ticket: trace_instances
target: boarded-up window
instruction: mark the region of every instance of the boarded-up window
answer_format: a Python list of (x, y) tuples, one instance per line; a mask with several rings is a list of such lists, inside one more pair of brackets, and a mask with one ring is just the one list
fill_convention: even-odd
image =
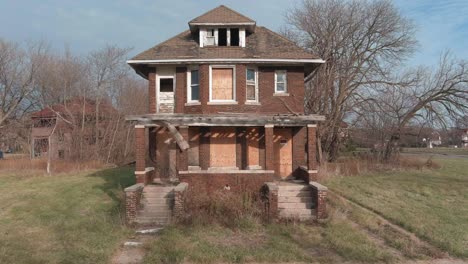
[(211, 128), (210, 145), (210, 167), (236, 167), (236, 137), (235, 128), (228, 127), (226, 128)]
[(211, 100), (234, 100), (234, 89), (233, 76), (234, 68), (212, 68), (212, 96)]

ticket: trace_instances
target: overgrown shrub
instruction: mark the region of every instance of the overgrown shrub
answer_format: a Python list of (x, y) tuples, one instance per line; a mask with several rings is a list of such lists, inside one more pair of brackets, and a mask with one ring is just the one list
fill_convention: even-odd
[(262, 223), (265, 218), (264, 206), (259, 194), (246, 191), (235, 192), (237, 191), (220, 190), (212, 193), (198, 192), (189, 189), (184, 195), (184, 215), (179, 219), (179, 223), (190, 225), (204, 225), (217, 224), (231, 228), (247, 228), (256, 226)]

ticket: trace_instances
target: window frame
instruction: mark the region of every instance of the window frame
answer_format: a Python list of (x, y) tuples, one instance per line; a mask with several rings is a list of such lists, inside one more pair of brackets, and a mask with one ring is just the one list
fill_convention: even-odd
[[(276, 70), (275, 73), (275, 94), (286, 94), (288, 93), (287, 80), (287, 70)], [(281, 74), (279, 73), (284, 73), (284, 81), (279, 83), (284, 83), (284, 91), (279, 91), (278, 88), (278, 74)]]
[[(246, 102), (255, 103), (259, 102), (258, 85), (258, 67), (252, 67), (252, 66), (246, 68)], [(255, 79), (253, 84), (255, 87), (255, 99), (253, 100), (247, 98), (247, 93), (248, 85), (252, 85), (252, 84), (247, 78), (248, 74), (247, 74), (249, 70), (253, 70), (254, 72)]]
[[(236, 80), (236, 65), (210, 65), (209, 68), (209, 102), (214, 103), (237, 103)], [(219, 68), (224, 69), (229, 68), (233, 69), (233, 99), (231, 100), (225, 100), (213, 99), (212, 96), (212, 72), (213, 68), (215, 69)]]
[[(200, 87), (200, 71), (198, 65), (196, 66), (191, 66), (187, 68), (187, 103), (199, 103), (200, 101), (200, 92), (201, 94)], [(198, 71), (198, 85), (199, 99), (197, 100), (192, 100), (192, 85), (191, 81), (192, 71), (196, 71), (194, 70)]]

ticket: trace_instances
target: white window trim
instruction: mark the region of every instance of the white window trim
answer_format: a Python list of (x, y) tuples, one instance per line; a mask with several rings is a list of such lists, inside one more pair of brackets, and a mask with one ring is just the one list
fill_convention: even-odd
[(255, 103), (259, 102), (259, 98), (258, 85), (259, 82), (258, 77), (258, 67), (247, 67), (246, 70), (246, 96), (247, 94), (247, 84), (248, 86), (247, 74), (248, 70), (254, 70), (255, 74), (255, 100), (251, 100), (247, 99), (247, 95), (246, 98), (246, 102), (251, 103)]
[[(209, 68), (209, 102), (237, 102), (236, 99), (236, 93), (237, 95), (236, 88), (236, 69), (235, 65), (210, 65)], [(214, 68), (232, 68), (233, 70), (233, 99), (231, 100), (213, 100), (212, 95), (212, 69)]]
[[(287, 80), (287, 71), (285, 70), (276, 70), (275, 73), (275, 94), (286, 94), (288, 93)], [(277, 88), (277, 77), (278, 73), (284, 73), (285, 77), (284, 84), (284, 91), (278, 91)]]
[(201, 93), (200, 88), (200, 74), (199, 67), (197, 66), (191, 66), (187, 68), (187, 103), (198, 103), (201, 101), (199, 100), (191, 100), (191, 71), (196, 70), (198, 70), (199, 74), (199, 85), (198, 83), (199, 91), (199, 98)]

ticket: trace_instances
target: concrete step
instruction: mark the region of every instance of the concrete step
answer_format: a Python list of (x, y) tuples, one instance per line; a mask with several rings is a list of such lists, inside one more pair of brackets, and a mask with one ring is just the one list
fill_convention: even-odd
[(293, 184), (289, 185), (280, 185), (278, 186), (278, 190), (280, 191), (284, 190), (285, 191), (298, 191), (307, 190), (311, 190), (311, 186), (309, 185), (296, 184), (292, 185)]
[(173, 203), (172, 205), (157, 203), (143, 203), (140, 208), (144, 209), (145, 208), (151, 210), (172, 210), (173, 206)]
[(279, 217), (282, 218), (297, 218), (301, 220), (305, 220), (314, 219), (316, 218), (314, 211), (309, 209), (280, 209), (279, 212)]
[(141, 202), (139, 203), (144, 204), (149, 203), (153, 204), (170, 205), (174, 204), (174, 199), (158, 198), (147, 198), (145, 197), (139, 201)]
[(144, 191), (155, 191), (166, 192), (171, 191), (176, 187), (174, 186), (166, 186), (150, 185), (146, 185), (143, 190)]
[(141, 195), (146, 198), (166, 198), (173, 199), (175, 196), (173, 192), (163, 192), (165, 193), (159, 192), (145, 192)]
[(147, 212), (143, 212), (138, 214), (137, 218), (143, 218), (141, 219), (148, 218), (171, 218), (172, 216), (172, 214), (170, 213), (159, 213)]
[(303, 190), (299, 191), (291, 190), (279, 190), (278, 193), (278, 197), (311, 197), (312, 195), (310, 190)]
[(289, 203), (306, 202), (313, 202), (313, 198), (310, 196), (297, 197), (293, 196), (279, 196), (278, 199), (278, 203)]
[(314, 204), (311, 202), (309, 203), (278, 203), (278, 208), (281, 209), (309, 209), (313, 208)]
[(171, 219), (166, 217), (138, 217), (135, 222), (139, 224), (146, 225), (150, 225), (148, 224), (155, 225), (166, 225), (170, 223)]

